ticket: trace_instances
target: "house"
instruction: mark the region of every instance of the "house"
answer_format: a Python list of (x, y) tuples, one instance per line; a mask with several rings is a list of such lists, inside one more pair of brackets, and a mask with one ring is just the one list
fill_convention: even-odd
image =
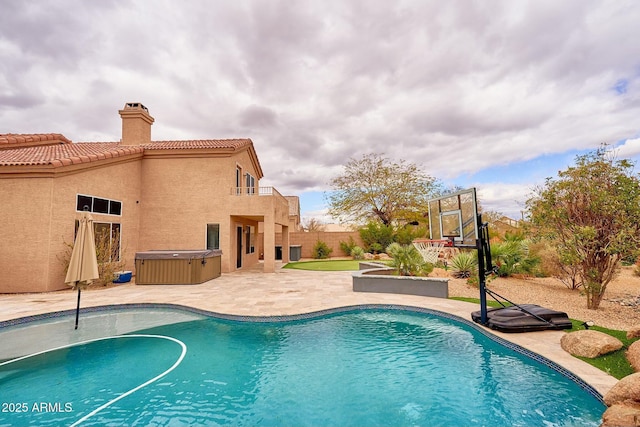
[(0, 266), (0, 293), (40, 292), (64, 289), (64, 268), (61, 258), (67, 243), (73, 242), (76, 222), (84, 208), (91, 210), (96, 229), (111, 235), (114, 258), (122, 257), (128, 268), (133, 271), (135, 252), (153, 250), (222, 249), (221, 272), (229, 272), (258, 264), (260, 255), (257, 249), (258, 225), (264, 230), (264, 272), (275, 272), (275, 230), (283, 233), (283, 261), (288, 260), (289, 227), (300, 222), (291, 211), (288, 200), (272, 187), (259, 187), (263, 172), (251, 139), (151, 141), (151, 127), (155, 120), (141, 103), (127, 103), (119, 113), (122, 120), (122, 139), (118, 142), (73, 143), (61, 134), (8, 134), (0, 135)]

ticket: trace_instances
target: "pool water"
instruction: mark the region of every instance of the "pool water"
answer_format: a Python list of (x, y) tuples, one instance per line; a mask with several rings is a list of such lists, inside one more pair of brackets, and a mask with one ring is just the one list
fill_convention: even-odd
[[(302, 320), (265, 323), (231, 321), (211, 318), (162, 326), (135, 332), (140, 336), (101, 340), (58, 350), (0, 366), (0, 425), (71, 425), (77, 422), (83, 426), (115, 425), (174, 426), (186, 425), (311, 426), (598, 426), (605, 408), (600, 400), (554, 369), (499, 344), (467, 324), (428, 314), (391, 310), (357, 310)], [(162, 374), (164, 376), (110, 404), (112, 400)]]

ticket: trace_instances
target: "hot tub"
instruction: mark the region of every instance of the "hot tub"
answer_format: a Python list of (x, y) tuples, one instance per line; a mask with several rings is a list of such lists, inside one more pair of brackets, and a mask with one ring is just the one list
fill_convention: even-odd
[(221, 273), (221, 250), (151, 250), (153, 251), (137, 252), (135, 256), (136, 278), (136, 285), (179, 285), (198, 284), (219, 277)]

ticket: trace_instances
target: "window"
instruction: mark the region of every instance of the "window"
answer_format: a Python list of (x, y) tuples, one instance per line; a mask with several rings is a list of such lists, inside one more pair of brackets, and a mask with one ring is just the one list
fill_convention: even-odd
[(111, 200), (109, 202), (109, 214), (114, 215), (121, 215), (121, 213), (122, 203), (117, 201)]
[(88, 211), (92, 211), (93, 199), (91, 196), (87, 196), (79, 195), (77, 197), (77, 211), (82, 211), (86, 210)]
[(92, 212), (107, 214), (109, 213), (109, 200), (100, 198), (94, 198), (93, 201), (93, 207)]
[(242, 193), (241, 189), (242, 185), (242, 178), (241, 180), (242, 174), (242, 170), (241, 168), (237, 166), (236, 171), (236, 195), (241, 195)]
[(220, 224), (207, 224), (206, 235), (206, 246), (208, 250), (220, 249)]
[(77, 194), (77, 201), (76, 210), (81, 211), (88, 210), (86, 211), (97, 213), (121, 216), (122, 210), (122, 202), (119, 201), (106, 199), (92, 196)]
[(246, 176), (246, 182), (247, 194), (255, 194), (255, 178), (251, 175), (247, 173)]
[(254, 244), (255, 240), (255, 227), (251, 226), (246, 226), (245, 229), (245, 242), (246, 254), (250, 254), (255, 252), (255, 248)]
[[(94, 236), (98, 263), (115, 262), (120, 261), (121, 253), (121, 224), (117, 223), (110, 223), (94, 222)], [(75, 226), (74, 241), (79, 227), (79, 221), (75, 220)]]

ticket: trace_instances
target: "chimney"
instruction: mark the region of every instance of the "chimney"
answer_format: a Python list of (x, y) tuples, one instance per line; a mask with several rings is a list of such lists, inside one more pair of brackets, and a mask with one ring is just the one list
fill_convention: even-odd
[(122, 121), (122, 134), (121, 145), (139, 145), (151, 143), (151, 126), (154, 122), (154, 118), (150, 116), (148, 109), (142, 103), (126, 103), (123, 109), (119, 111)]

